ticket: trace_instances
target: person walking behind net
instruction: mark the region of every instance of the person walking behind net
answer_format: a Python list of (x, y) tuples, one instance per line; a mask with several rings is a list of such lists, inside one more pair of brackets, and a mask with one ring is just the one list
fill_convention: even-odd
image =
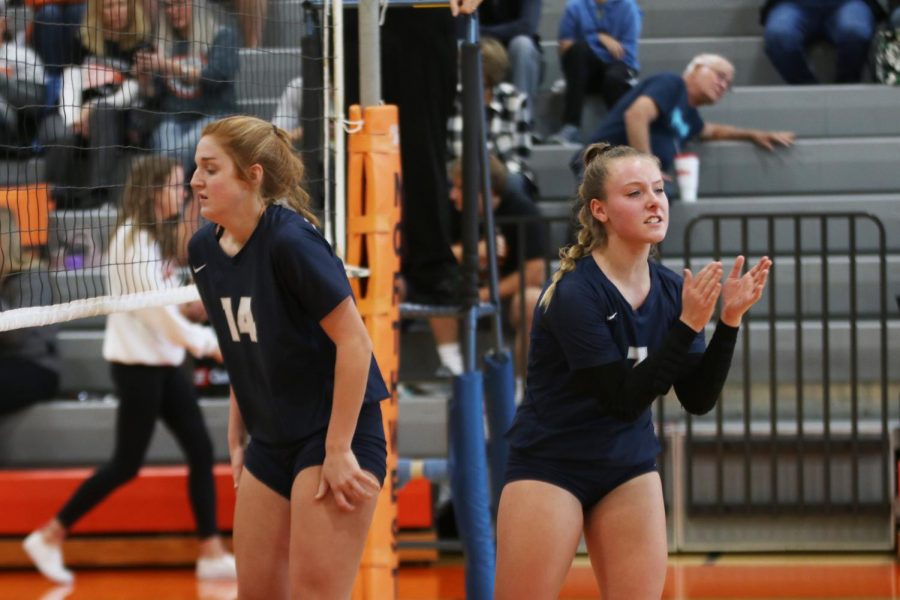
[[(557, 598), (583, 533), (603, 599), (658, 599), (662, 593), (666, 570), (666, 531), (662, 488), (655, 461), (660, 449), (652, 423), (650, 404), (673, 386), (679, 401), (690, 414), (704, 414), (713, 408), (726, 380), (741, 319), (762, 294), (772, 262), (765, 256), (743, 276), (744, 257), (739, 255), (723, 284), (721, 262), (711, 262), (694, 274), (686, 268), (683, 279), (650, 258), (654, 246), (664, 239), (668, 224), (668, 206), (658, 159), (629, 147), (595, 143), (584, 152), (585, 176), (578, 194), (578, 242), (562, 251), (560, 267), (546, 286), (534, 316), (525, 395), (509, 433), (511, 450), (498, 513), (497, 600)], [(714, 334), (704, 351), (704, 332), (721, 294), (722, 304)]]
[(200, 294), (219, 340), (232, 384), (228, 437), (237, 496), (233, 528), (240, 599), (349, 598), (386, 470), (386, 445), (379, 402), (390, 396), (373, 355), (371, 341), (357, 309), (343, 265), (317, 229), (306, 191), (300, 186), (304, 169), (285, 131), (254, 117), (234, 116), (206, 126), (195, 155), (197, 166), (191, 184), (203, 217), (211, 222), (196, 233), (189, 244), (189, 259)]
[[(24, 539), (24, 549), (40, 572), (58, 584), (72, 583), (74, 575), (64, 566), (61, 547), (67, 531), (111, 493), (135, 477), (143, 463), (158, 418), (163, 421), (185, 453), (189, 468), (188, 487), (201, 550), (195, 571), (198, 579), (226, 579), (235, 577), (234, 557), (227, 553), (217, 529), (212, 444), (192, 384), (182, 367), (186, 349), (197, 358), (209, 356), (222, 360), (212, 329), (189, 322), (175, 305), (112, 314), (108, 316), (102, 356), (111, 363), (112, 378), (119, 401), (116, 419), (115, 446), (111, 459), (80, 486), (53, 519)], [(172, 263), (177, 249), (180, 214), (184, 199), (184, 172), (176, 160), (151, 154), (134, 161), (124, 188), (122, 210), (104, 261), (108, 269), (108, 289), (112, 295), (126, 295), (178, 286)]]

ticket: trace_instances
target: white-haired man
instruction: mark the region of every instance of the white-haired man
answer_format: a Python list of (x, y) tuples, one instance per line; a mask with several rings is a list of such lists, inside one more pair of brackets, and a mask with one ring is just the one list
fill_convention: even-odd
[[(795, 137), (793, 132), (748, 129), (704, 121), (697, 109), (702, 106), (716, 104), (730, 88), (734, 75), (735, 68), (726, 58), (713, 54), (702, 54), (693, 58), (681, 75), (674, 73), (660, 73), (644, 79), (617, 102), (591, 137), (590, 142), (604, 141), (614, 144), (626, 144), (645, 152), (651, 152), (659, 158), (663, 171), (671, 173), (675, 156), (689, 140), (699, 137), (700, 141), (715, 140), (747, 140), (766, 150), (772, 150), (777, 146), (791, 146)], [(573, 170), (580, 172), (580, 152), (572, 161)]]

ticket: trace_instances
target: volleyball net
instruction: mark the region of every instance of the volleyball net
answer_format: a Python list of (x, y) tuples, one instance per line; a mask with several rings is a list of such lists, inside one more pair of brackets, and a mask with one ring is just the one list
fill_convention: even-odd
[[(285, 129), (306, 165), (306, 186), (330, 240), (341, 239), (343, 214), (335, 215), (335, 181), (342, 181), (343, 155), (335, 140), (343, 135), (341, 111), (334, 111), (333, 57), (324, 50), (334, 41), (333, 28), (323, 23), (329, 6), (312, 6), (298, 0), (93, 0), (73, 3), (27, 0), (27, 4), (5, 8), (6, 43), (0, 82), (0, 331), (47, 324), (144, 307), (185, 302), (198, 297), (186, 269), (186, 240), (202, 224), (188, 185), (192, 170), (194, 149), (205, 124), (228, 114), (254, 115)], [(184, 187), (183, 209), (174, 214), (150, 210), (124, 215), (127, 194), (156, 206), (180, 182)], [(119, 234), (145, 231), (160, 242), (161, 252), (148, 256), (137, 249), (113, 251), (118, 227)], [(183, 168), (184, 179), (177, 183), (158, 171), (173, 163)], [(111, 287), (110, 274), (116, 269), (129, 284)]]

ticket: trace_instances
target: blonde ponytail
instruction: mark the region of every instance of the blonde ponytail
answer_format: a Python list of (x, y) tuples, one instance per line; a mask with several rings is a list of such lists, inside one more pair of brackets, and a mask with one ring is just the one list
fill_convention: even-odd
[(606, 200), (606, 180), (611, 162), (618, 159), (635, 156), (648, 158), (659, 165), (657, 158), (625, 145), (614, 146), (604, 142), (588, 145), (583, 154), (584, 174), (582, 182), (579, 187), (575, 207), (577, 226), (576, 243), (560, 249), (560, 268), (552, 275), (551, 282), (540, 299), (540, 306), (545, 312), (548, 308), (558, 284), (565, 274), (575, 269), (577, 261), (588, 255), (596, 248), (606, 246), (607, 234), (602, 224), (593, 217), (590, 207), (591, 199)]
[(304, 175), (304, 166), (294, 149), (287, 132), (276, 126), (255, 117), (245, 116), (232, 116), (211, 123), (204, 128), (202, 135), (214, 137), (234, 162), (238, 176), (242, 179), (249, 180), (249, 167), (255, 163), (263, 167), (263, 177), (260, 193), (266, 206), (278, 203), (298, 213), (318, 227), (319, 221), (310, 208), (310, 197), (302, 186)]

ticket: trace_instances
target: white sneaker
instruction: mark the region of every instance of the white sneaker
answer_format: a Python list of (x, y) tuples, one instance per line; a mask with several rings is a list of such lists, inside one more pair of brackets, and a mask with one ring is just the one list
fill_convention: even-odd
[(40, 531), (35, 531), (24, 540), (23, 547), (26, 553), (39, 571), (46, 577), (56, 583), (65, 585), (74, 582), (74, 574), (65, 568), (63, 561), (61, 547), (57, 545), (47, 543)]
[(196, 567), (196, 577), (200, 580), (232, 580), (236, 579), (236, 566), (234, 556), (226, 552), (224, 555), (214, 558), (199, 558)]

